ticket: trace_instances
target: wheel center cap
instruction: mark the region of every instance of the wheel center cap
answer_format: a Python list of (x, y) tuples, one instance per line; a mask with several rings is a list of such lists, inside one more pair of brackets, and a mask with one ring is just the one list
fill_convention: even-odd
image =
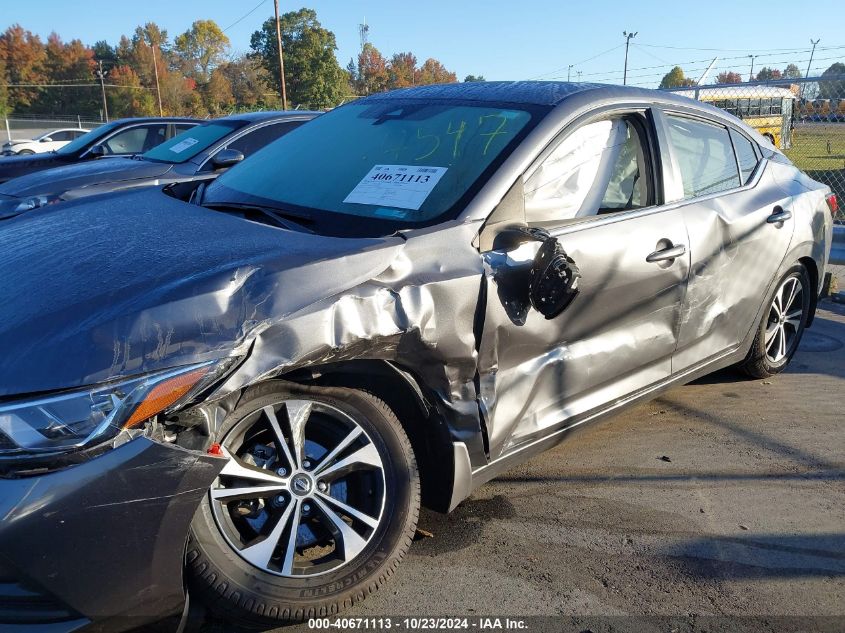
[(296, 474), (291, 481), (291, 489), (294, 494), (301, 496), (311, 493), (312, 485), (311, 479), (305, 474)]

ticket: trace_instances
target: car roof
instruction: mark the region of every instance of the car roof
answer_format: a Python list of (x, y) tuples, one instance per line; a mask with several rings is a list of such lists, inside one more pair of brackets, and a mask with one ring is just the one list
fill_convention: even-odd
[(497, 81), (442, 84), (438, 84), (401, 89), (374, 95), (352, 102), (357, 104), (369, 102), (410, 99), (507, 103), (515, 105), (556, 107), (577, 94), (580, 99), (610, 99), (673, 103), (689, 107), (698, 105), (701, 110), (712, 114), (716, 112), (711, 106), (669, 91), (608, 84), (552, 81)]
[(554, 106), (574, 94), (605, 87), (601, 84), (547, 81), (492, 81), (488, 82), (471, 82), (444, 84), (437, 84), (400, 89), (385, 93), (381, 93), (352, 102), (361, 103), (367, 101), (380, 101), (397, 99), (456, 100), (482, 102), (504, 102), (518, 104), (545, 106)]
[(312, 118), (322, 113), (321, 112), (300, 110), (288, 110), (286, 111), (265, 111), (241, 113), (210, 120), (206, 122), (223, 121), (244, 121), (252, 123), (271, 120), (288, 119), (286, 118), (296, 119), (306, 117)]
[(136, 117), (117, 119), (112, 119), (109, 123), (132, 124), (154, 122), (179, 123), (181, 122), (196, 123), (202, 123), (201, 119), (189, 117), (163, 116), (165, 117)]

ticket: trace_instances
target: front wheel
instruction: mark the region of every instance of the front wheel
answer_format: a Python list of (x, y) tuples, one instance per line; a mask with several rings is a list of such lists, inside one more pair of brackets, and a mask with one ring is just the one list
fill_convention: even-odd
[(29, 155), (33, 155), (35, 152), (31, 150), (27, 149), (23, 149), (18, 152), (17, 151), (17, 155), (22, 156)]
[(343, 388), (303, 387), (273, 380), (248, 390), (239, 404), (223, 424), (220, 435), (221, 449), (229, 460), (201, 504), (192, 523), (186, 556), (193, 585), (213, 612), (239, 624), (262, 626), (332, 614), (366, 597), (392, 575), (410, 545), (417, 522), (420, 500), (418, 471), (410, 443), (396, 416), (384, 402), (365, 392)]
[(798, 347), (809, 316), (812, 287), (806, 270), (801, 264), (795, 264), (779, 282), (767, 310), (765, 311), (747, 358), (740, 367), (749, 375), (756, 378), (765, 378), (781, 372), (788, 364)]

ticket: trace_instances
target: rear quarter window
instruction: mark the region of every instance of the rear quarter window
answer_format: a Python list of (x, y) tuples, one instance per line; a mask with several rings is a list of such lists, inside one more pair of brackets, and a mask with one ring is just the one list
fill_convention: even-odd
[(730, 136), (734, 146), (739, 165), (742, 184), (746, 184), (750, 179), (759, 161), (758, 154), (752, 142), (744, 136), (734, 130), (730, 130)]

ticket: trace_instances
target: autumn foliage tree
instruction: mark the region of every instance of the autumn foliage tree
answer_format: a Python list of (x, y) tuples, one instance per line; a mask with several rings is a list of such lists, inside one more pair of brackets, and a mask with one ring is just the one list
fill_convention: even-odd
[[(238, 109), (279, 108), (281, 104), (275, 18), (268, 18), (251, 37), (251, 53), (231, 55), (229, 38), (213, 20), (198, 19), (172, 40), (166, 29), (153, 22), (144, 23), (111, 42), (100, 40), (89, 46), (78, 40), (64, 41), (58, 33), (51, 33), (45, 41), (16, 23), (0, 34), (0, 114), (80, 115), (97, 119), (104, 114), (98, 71), (102, 66), (109, 116), (114, 117), (157, 115), (159, 94), (164, 115), (218, 116)], [(399, 52), (387, 57), (369, 43), (344, 71), (337, 62), (335, 33), (323, 27), (312, 9), (302, 9), (281, 15), (288, 104), (316, 109), (334, 107), (353, 94), (365, 94), (423, 84), (457, 81), (456, 74), (432, 57), (420, 65), (413, 52)]]
[(718, 74), (717, 79), (717, 84), (735, 84), (742, 83), (742, 77), (739, 73), (732, 71), (725, 71)]
[(42, 84), (46, 82), (47, 78), (45, 67), (47, 56), (46, 49), (39, 37), (16, 24), (6, 29), (0, 37), (0, 57), (5, 65), (5, 75), (4, 80), (7, 85), (18, 86), (9, 88), (9, 98), (15, 108), (20, 107), (25, 109), (31, 107), (42, 92), (37, 88), (21, 85), (32, 84)]
[(387, 89), (390, 82), (387, 62), (381, 53), (371, 43), (366, 43), (358, 57), (356, 80), (355, 84), (359, 93), (364, 95), (381, 92)]

